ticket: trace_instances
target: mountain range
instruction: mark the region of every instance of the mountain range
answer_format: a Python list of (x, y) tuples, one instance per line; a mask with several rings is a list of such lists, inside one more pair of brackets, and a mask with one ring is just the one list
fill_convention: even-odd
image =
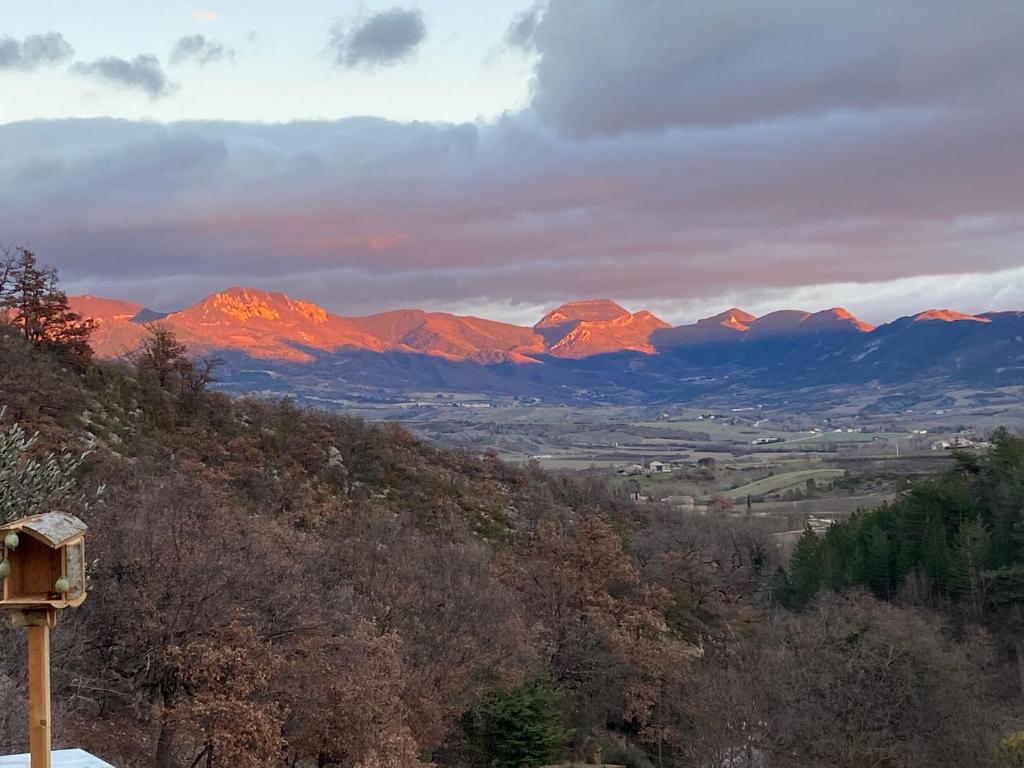
[(235, 287), (211, 295), (183, 310), (162, 314), (129, 302), (86, 295), (70, 297), (72, 308), (98, 324), (92, 343), (100, 357), (115, 357), (132, 351), (145, 336), (147, 323), (158, 321), (172, 328), (180, 339), (196, 352), (238, 351), (259, 359), (310, 361), (314, 351), (353, 350), (418, 353), (455, 361), (537, 363), (542, 355), (575, 358), (620, 351), (655, 352), (651, 337), (654, 332), (672, 328), (647, 310), (633, 314), (609, 299), (569, 302), (548, 313), (532, 329), (486, 319), (413, 309), (390, 311), (363, 317), (341, 317), (309, 302), (294, 299), (282, 293)]
[(1024, 383), (1024, 312), (999, 312), (971, 315), (947, 309), (931, 309), (875, 327), (839, 307), (816, 312), (781, 310), (757, 317), (736, 307), (692, 324), (674, 327), (646, 310), (634, 313), (607, 299), (568, 302), (545, 314), (532, 328), (468, 316), (411, 309), (347, 318), (282, 293), (230, 287), (178, 312), (158, 313), (131, 302), (87, 296), (71, 296), (72, 308), (97, 322), (92, 344), (100, 358), (127, 356), (140, 345), (152, 321), (168, 325), (194, 354), (217, 354), (226, 360), (226, 383), (242, 390), (275, 389), (329, 395), (392, 396), (405, 390), (442, 389), (531, 396), (549, 400), (682, 401), (711, 392), (742, 387), (755, 391), (870, 383), (888, 386), (959, 381), (989, 388)]

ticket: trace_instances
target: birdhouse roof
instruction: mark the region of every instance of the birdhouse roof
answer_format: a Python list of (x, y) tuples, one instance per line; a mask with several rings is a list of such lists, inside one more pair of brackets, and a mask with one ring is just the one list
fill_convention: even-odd
[(86, 531), (87, 527), (82, 521), (71, 515), (61, 512), (51, 512), (18, 519), (1, 527), (4, 530), (11, 530), (25, 533), (54, 549), (58, 548)]

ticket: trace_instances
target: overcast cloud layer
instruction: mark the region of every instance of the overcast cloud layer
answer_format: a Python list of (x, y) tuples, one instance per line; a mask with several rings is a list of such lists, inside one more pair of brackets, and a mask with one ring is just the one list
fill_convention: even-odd
[(987, 0), (978, 4), (954, 0), (777, 0), (765, 3), (742, 0), (636, 0), (553, 0), (546, 15), (529, 37), (540, 53), (534, 106), (547, 121), (571, 133), (589, 136), (672, 126), (728, 126), (825, 114), (913, 109), (982, 110), (995, 99), (1018, 90), (1024, 31), (1024, 11), (1019, 0)]
[[(875, 322), (942, 303), (969, 311), (1024, 307), (1024, 93), (1015, 80), (1024, 69), (1024, 5), (997, 0), (970, 6), (949, 0), (722, 2), (552, 0), (546, 13), (514, 19), (506, 42), (537, 52), (532, 108), (486, 125), (397, 124), (369, 118), (279, 125), (185, 123), (166, 126), (107, 120), (0, 125), (0, 242), (29, 243), (62, 269), (72, 289), (131, 298), (168, 310), (232, 283), (282, 289), (347, 315), (411, 305), (464, 310), (522, 321), (567, 298), (607, 296), (682, 321), (738, 303), (758, 312), (792, 304), (813, 310), (841, 302)], [(354, 65), (388, 60), (387, 46), (337, 49), (342, 65), (355, 49)]]

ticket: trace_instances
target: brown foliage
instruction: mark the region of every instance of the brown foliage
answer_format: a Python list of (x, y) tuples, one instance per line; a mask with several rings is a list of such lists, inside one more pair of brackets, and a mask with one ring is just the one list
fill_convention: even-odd
[(949, 637), (940, 620), (909, 609), (901, 609), (861, 594), (845, 597), (827, 595), (820, 598), (808, 615), (779, 614), (768, 627), (758, 659), (762, 677), (759, 705), (774, 766), (830, 765), (855, 768), (879, 765), (918, 766), (990, 764), (992, 734), (984, 703), (990, 695), (993, 645), (980, 633), (967, 644), (957, 644)]
[[(602, 486), (423, 445), (398, 426), (381, 427), (297, 407), (289, 401), (232, 400), (216, 393), (160, 384), (155, 372), (96, 365), (82, 376), (70, 375), (20, 341), (0, 339), (28, 373), (0, 366), (0, 402), (11, 402), (26, 427), (44, 429), (40, 449), (60, 448), (92, 436), (98, 444), (84, 483), (108, 485), (101, 503), (81, 512), (90, 526), (91, 597), (80, 610), (68, 611), (54, 635), (54, 680), (59, 738), (95, 751), (122, 766), (387, 766), (417, 768), (427, 761), (466, 764), (478, 759), (463, 720), (485, 693), (542, 677), (551, 681), (565, 707), (576, 756), (590, 755), (604, 742), (627, 742), (633, 756), (647, 749), (666, 765), (719, 765), (740, 755), (770, 755), (776, 764), (849, 765), (874, 754), (913, 763), (913, 755), (955, 754), (966, 760), (982, 726), (967, 710), (987, 706), (983, 692), (943, 702), (943, 691), (971, 688), (967, 656), (926, 619), (864, 602), (823, 604), (810, 616), (761, 618), (757, 605), (773, 566), (751, 521), (733, 527), (625, 507)], [(20, 635), (0, 629), (0, 690), (13, 699), (21, 697)], [(0, 714), (0, 739), (13, 744), (18, 721)], [(825, 716), (827, 740), (815, 733)]]

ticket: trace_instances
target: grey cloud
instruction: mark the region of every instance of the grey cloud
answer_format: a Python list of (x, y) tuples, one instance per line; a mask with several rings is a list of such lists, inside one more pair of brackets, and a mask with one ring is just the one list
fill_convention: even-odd
[(583, 137), (678, 126), (728, 126), (831, 113), (928, 108), (941, 109), (968, 107), (984, 100), (1017, 97), (1016, 73), (1024, 69), (1024, 17), (1019, 0), (990, 0), (984, 3), (964, 3), (957, 0), (898, 0), (869, 4), (858, 0), (782, 0), (766, 3), (690, 0), (552, 0), (531, 38), (539, 52), (532, 105), (548, 124), (571, 135)]
[(145, 53), (128, 60), (113, 56), (98, 59), (92, 62), (81, 62), (73, 65), (72, 71), (78, 74), (94, 77), (128, 89), (140, 90), (155, 99), (170, 93), (173, 87), (164, 72), (157, 57)]
[(170, 55), (169, 60), (171, 64), (177, 64), (191, 60), (203, 65), (210, 63), (233, 59), (235, 55), (234, 50), (219, 41), (208, 38), (200, 34), (195, 34), (181, 37), (176, 43)]
[(506, 31), (505, 40), (509, 46), (525, 50), (529, 50), (535, 47), (534, 36), (543, 11), (542, 6), (536, 5), (515, 17)]
[(633, 309), (648, 305), (674, 320), (739, 303), (760, 311), (793, 302), (810, 308), (848, 302), (876, 321), (934, 301), (970, 311), (1021, 305), (1024, 186), (1024, 105), (1015, 82), (1024, 53), (1008, 46), (1024, 26), (1024, 6), (997, 0), (976, 5), (967, 24), (959, 1), (943, 0), (915, 1), (857, 4), (867, 18), (857, 21), (851, 1), (780, 0), (776, 3), (554, 0), (536, 24), (537, 88), (532, 108), (489, 123), (456, 125), (402, 124), (367, 118), (271, 125), (196, 122), (167, 125), (113, 120), (41, 121), (0, 126), (0, 240), (31, 243), (62, 270), (69, 288), (157, 301), (162, 309), (178, 307), (230, 282), (276, 287), (351, 314), (404, 305), (507, 308), (510, 317), (571, 297), (611, 295)]
[(677, 130), (576, 142), (545, 129), (531, 114), (511, 115), (491, 125), (398, 124), (370, 118), (280, 125), (185, 123), (166, 126), (110, 120), (37, 122), (0, 126), (0, 189), (18, 189), (18, 195), (0, 201), (0, 232), (6, 242), (31, 242), (74, 281), (113, 286), (159, 284), (164, 307), (186, 303), (229, 282), (280, 287), (344, 313), (368, 312), (403, 304), (506, 306), (554, 302), (567, 296), (611, 295), (633, 306), (708, 306), (732, 296), (807, 296), (811, 286), (917, 279), (930, 275), (988, 273), (1019, 267), (1024, 233), (1024, 167), (1018, 161), (1024, 106), (1009, 104), (982, 114), (881, 113), (764, 127)]
[(408, 57), (426, 36), (426, 27), (421, 10), (405, 9), (397, 7), (350, 23), (338, 22), (332, 28), (327, 48), (336, 65), (347, 68), (385, 66), (397, 63)]
[(54, 66), (65, 62), (74, 55), (74, 50), (61, 34), (54, 32), (49, 32), (44, 34), (30, 35), (21, 40), (6, 36), (0, 37), (0, 70), (33, 71), (45, 66)]

